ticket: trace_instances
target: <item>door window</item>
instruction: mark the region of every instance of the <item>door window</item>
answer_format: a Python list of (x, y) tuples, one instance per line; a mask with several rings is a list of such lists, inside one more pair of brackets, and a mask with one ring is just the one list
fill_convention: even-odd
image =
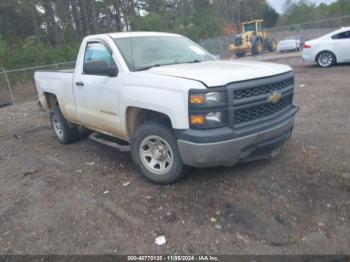
[(332, 36), (332, 39), (336, 39), (334, 40), (341, 39), (350, 39), (350, 31), (347, 31), (339, 34), (335, 34), (337, 35)]
[(84, 63), (86, 63), (98, 61), (103, 61), (110, 65), (111, 65), (112, 61), (112, 56), (110, 52), (105, 46), (104, 44), (100, 43), (88, 43), (87, 48), (86, 46), (85, 58)]
[(103, 61), (110, 65), (114, 64), (113, 63), (113, 60), (111, 52), (110, 52), (104, 44), (95, 42), (97, 43), (88, 43), (87, 47), (86, 47), (84, 63), (99, 61)]
[(85, 52), (83, 70), (84, 74), (94, 75), (109, 76), (116, 76), (117, 72), (117, 68), (112, 56), (112, 52), (107, 48), (107, 46), (100, 42), (92, 42), (87, 44)]

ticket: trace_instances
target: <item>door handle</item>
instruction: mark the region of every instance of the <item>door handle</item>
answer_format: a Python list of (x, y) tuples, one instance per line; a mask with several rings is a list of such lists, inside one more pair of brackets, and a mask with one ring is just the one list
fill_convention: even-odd
[(74, 83), (77, 85), (75, 86), (82, 87), (84, 86), (84, 82), (81, 81), (79, 82)]

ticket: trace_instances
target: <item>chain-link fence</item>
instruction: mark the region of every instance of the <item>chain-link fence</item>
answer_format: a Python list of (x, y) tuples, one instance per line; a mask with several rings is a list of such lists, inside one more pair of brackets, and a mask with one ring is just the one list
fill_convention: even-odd
[(233, 42), (234, 38), (230, 36), (223, 36), (225, 37), (220, 37), (203, 40), (200, 41), (199, 44), (212, 54), (218, 56), (222, 58), (226, 58), (230, 56), (232, 54), (231, 53), (228, 48)]
[(59, 63), (48, 65), (34, 67), (14, 70), (6, 70), (2, 69), (0, 72), (0, 107), (12, 104), (24, 102), (28, 101), (32, 101), (37, 98), (37, 94), (33, 78), (35, 71), (40, 70), (57, 70), (70, 69), (75, 67), (75, 62), (67, 62), (63, 63)]
[(300, 36), (306, 40), (310, 40), (321, 36), (336, 30), (342, 27), (350, 26), (350, 16), (342, 16), (344, 17), (333, 18), (316, 21), (299, 24), (294, 25), (290, 26), (275, 28), (267, 30), (271, 35), (274, 38), (278, 41), (282, 40), (288, 37), (295, 36)]
[[(0, 107), (2, 106), (29, 101), (36, 99), (37, 95), (33, 79), (34, 73), (37, 70), (47, 69), (48, 70), (58, 70), (74, 68), (76, 62), (68, 62), (64, 63), (58, 63), (50, 65), (41, 66), (15, 70), (8, 70), (0, 69)], [(306, 40), (316, 38), (344, 26), (350, 26), (350, 15), (341, 17), (328, 19), (289, 26), (270, 29), (267, 31), (270, 33), (271, 37), (279, 41), (289, 37), (300, 37)], [(229, 50), (229, 45), (234, 43), (234, 36), (224, 36), (226, 37), (213, 38), (200, 41), (200, 44), (211, 53), (222, 58), (231, 58), (233, 54)]]
[[(326, 19), (288, 26), (269, 29), (266, 31), (270, 33), (272, 39), (273, 38), (279, 41), (288, 38), (295, 38), (297, 37), (304, 40), (310, 40), (319, 37), (342, 27), (350, 26), (350, 16), (346, 16)], [(233, 56), (232, 52), (229, 51), (229, 45), (234, 43), (234, 36), (227, 36), (223, 37), (208, 39), (200, 41), (200, 44), (206, 49), (213, 54), (219, 56), (224, 59), (225, 58), (229, 58)]]

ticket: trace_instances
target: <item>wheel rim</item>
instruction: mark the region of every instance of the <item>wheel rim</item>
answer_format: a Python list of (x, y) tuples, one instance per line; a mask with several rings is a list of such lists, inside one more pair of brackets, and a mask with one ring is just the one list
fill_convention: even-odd
[(174, 157), (173, 152), (169, 144), (162, 138), (158, 136), (153, 135), (147, 137), (141, 142), (139, 152), (142, 163), (149, 171), (155, 174), (159, 175), (163, 175), (167, 173), (172, 167), (174, 162)]
[(52, 123), (53, 129), (57, 137), (61, 140), (63, 139), (64, 135), (64, 131), (62, 123), (61, 123), (56, 115), (53, 115), (52, 118)]
[(327, 52), (323, 52), (325, 53), (320, 54), (318, 60), (320, 65), (324, 67), (328, 67), (328, 66), (332, 65), (333, 61), (333, 57), (331, 53)]

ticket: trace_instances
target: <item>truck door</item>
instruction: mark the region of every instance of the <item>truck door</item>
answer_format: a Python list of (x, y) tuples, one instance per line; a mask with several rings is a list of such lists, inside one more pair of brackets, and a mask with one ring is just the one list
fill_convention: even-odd
[(80, 120), (86, 126), (104, 133), (112, 134), (118, 137), (122, 137), (122, 134), (118, 109), (118, 88), (120, 85), (120, 80), (118, 77), (118, 70), (111, 50), (105, 42), (101, 40), (93, 41), (87, 43), (84, 55), (83, 65), (81, 67), (80, 72), (76, 72), (73, 83), (76, 106)]

